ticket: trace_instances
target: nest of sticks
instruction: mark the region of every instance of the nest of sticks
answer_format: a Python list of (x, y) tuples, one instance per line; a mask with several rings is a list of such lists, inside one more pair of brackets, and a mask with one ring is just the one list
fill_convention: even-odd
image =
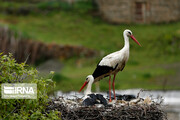
[(97, 120), (95, 119), (102, 120), (167, 120), (167, 118), (166, 113), (162, 110), (161, 105), (160, 103), (153, 102), (149, 103), (147, 103), (151, 101), (142, 99), (126, 102), (128, 101), (117, 101), (109, 106), (106, 106), (96, 105), (88, 107), (82, 106), (82, 101), (79, 99), (69, 100), (62, 98), (64, 97), (60, 97), (50, 101), (48, 106), (46, 110), (47, 112), (50, 110), (56, 110), (61, 112), (61, 119), (66, 120), (85, 120), (83, 119), (90, 120)]

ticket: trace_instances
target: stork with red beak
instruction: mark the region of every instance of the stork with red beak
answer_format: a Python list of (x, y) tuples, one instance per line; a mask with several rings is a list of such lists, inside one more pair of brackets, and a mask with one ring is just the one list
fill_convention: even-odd
[[(123, 70), (129, 58), (129, 37), (133, 40), (140, 46), (141, 46), (140, 44), (133, 35), (131, 31), (127, 29), (123, 32), (123, 34), (125, 43), (123, 48), (120, 50), (112, 53), (106, 56), (100, 61), (92, 75), (93, 79), (94, 79), (93, 82), (96, 82), (108, 76), (109, 76), (109, 100), (111, 103), (111, 75), (114, 75), (112, 86), (113, 86), (114, 99), (116, 99), (115, 92), (115, 83), (114, 85), (116, 75), (118, 72)], [(86, 81), (81, 88), (80, 91), (85, 87), (88, 82), (89, 81)]]

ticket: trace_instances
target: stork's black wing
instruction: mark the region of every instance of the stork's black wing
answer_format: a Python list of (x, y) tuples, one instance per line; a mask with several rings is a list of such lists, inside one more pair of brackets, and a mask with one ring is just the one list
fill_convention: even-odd
[(105, 74), (109, 73), (109, 72), (114, 70), (113, 67), (105, 66), (101, 66), (99, 64), (95, 70), (92, 75), (93, 75), (94, 79), (95, 79), (100, 76)]
[(104, 104), (102, 105), (107, 106), (108, 104), (106, 100), (103, 96), (104, 95), (98, 94), (96, 94), (97, 99), (100, 100), (100, 104)]

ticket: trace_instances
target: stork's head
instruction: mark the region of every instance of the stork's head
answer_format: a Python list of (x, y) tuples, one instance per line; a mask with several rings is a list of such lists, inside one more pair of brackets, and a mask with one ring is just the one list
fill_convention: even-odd
[(125, 32), (123, 33), (124, 35), (129, 37), (135, 41), (140, 47), (141, 45), (136, 39), (133, 35), (131, 30), (127, 29), (123, 31)]
[(83, 85), (79, 91), (80, 93), (81, 91), (88, 83), (92, 84), (94, 81), (94, 77), (92, 75), (88, 75), (86, 78), (86, 79)]

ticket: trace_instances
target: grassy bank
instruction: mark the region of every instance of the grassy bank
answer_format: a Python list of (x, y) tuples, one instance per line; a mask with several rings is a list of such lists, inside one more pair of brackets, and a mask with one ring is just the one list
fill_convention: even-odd
[[(80, 88), (84, 81), (86, 76), (92, 73), (101, 57), (112, 52), (119, 50), (123, 47), (124, 43), (122, 35), (123, 30), (129, 28), (137, 39), (143, 47), (139, 47), (135, 42), (130, 41), (131, 46), (130, 53), (130, 58), (123, 72), (122, 72), (117, 75), (116, 88), (119, 89), (136, 88), (159, 89), (163, 89), (163, 81), (158, 81), (157, 77), (166, 76), (176, 74), (176, 70), (174, 68), (170, 68), (166, 69), (160, 66), (165, 66), (169, 64), (179, 62), (180, 60), (180, 56), (178, 52), (180, 48), (180, 22), (165, 24), (158, 24), (142, 25), (138, 24), (124, 25), (126, 24), (115, 25), (109, 24), (103, 21), (99, 17), (94, 17), (86, 12), (78, 12), (73, 10), (71, 11), (63, 11), (50, 13), (46, 15), (38, 14), (39, 15), (30, 14), (26, 16), (22, 16), (8, 15), (0, 14), (0, 24), (7, 25), (16, 30), (24, 32), (22, 33), (33, 39), (50, 43), (54, 42), (58, 44), (62, 44), (81, 45), (101, 51), (102, 55), (96, 58), (86, 59), (80, 58), (82, 59), (73, 58), (66, 61), (61, 61), (66, 65), (61, 72), (55, 74), (54, 79), (57, 83), (56, 88), (64, 91), (77, 90)], [(106, 78), (105, 80), (100, 82), (100, 88), (103, 90), (107, 90), (108, 86), (108, 82)], [(167, 84), (166, 89), (180, 89), (179, 85), (169, 86)]]

